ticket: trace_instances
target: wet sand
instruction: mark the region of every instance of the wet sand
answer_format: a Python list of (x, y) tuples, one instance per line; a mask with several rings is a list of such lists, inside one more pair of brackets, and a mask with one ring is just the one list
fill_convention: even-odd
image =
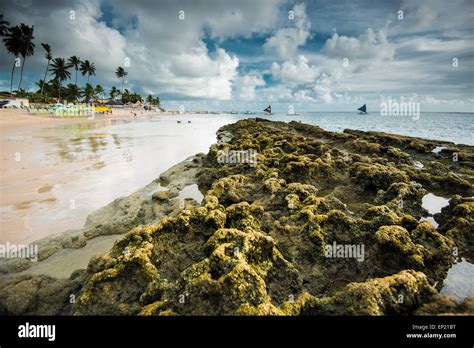
[(23, 112), (1, 109), (0, 114), (0, 175), (0, 243), (8, 242), (26, 244), (69, 229), (82, 228), (89, 214), (119, 197), (129, 195), (156, 178), (163, 171), (197, 152), (206, 152), (215, 139), (215, 132), (225, 121), (211, 122), (209, 130), (198, 122), (178, 124), (177, 119), (190, 116), (150, 113), (138, 114), (136, 118), (131, 118), (127, 110), (114, 111), (114, 116), (97, 116), (93, 121), (83, 117), (54, 118), (28, 115)]
[[(20, 110), (0, 109), (0, 173), (1, 177), (0, 186), (0, 242), (9, 241), (13, 243), (27, 243), (43, 237), (49, 234), (45, 229), (32, 228), (35, 223), (35, 216), (41, 216), (47, 221), (49, 212), (55, 205), (60, 204), (58, 195), (54, 193), (60, 185), (73, 182), (77, 177), (77, 173), (87, 165), (94, 165), (94, 161), (64, 161), (47, 157), (51, 147), (40, 138), (45, 130), (57, 127), (80, 125), (86, 129), (95, 125), (131, 119), (125, 112), (119, 113), (111, 117), (99, 116), (92, 120), (85, 117), (54, 118), (45, 116), (31, 116)], [(78, 225), (70, 226), (68, 221), (56, 221), (53, 230), (58, 232)], [(66, 152), (59, 151), (59, 155), (67, 156)], [(70, 207), (74, 206), (73, 202), (69, 201)]]

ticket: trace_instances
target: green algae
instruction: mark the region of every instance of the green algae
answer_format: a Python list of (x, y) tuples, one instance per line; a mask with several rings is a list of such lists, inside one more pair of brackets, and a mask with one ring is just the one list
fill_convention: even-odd
[[(430, 156), (430, 141), (372, 132), (332, 133), (316, 127), (295, 123), (286, 124), (257, 119), (240, 121), (222, 128), (221, 132), (232, 134), (230, 142), (213, 145), (204, 161), (204, 165), (198, 178), (200, 189), (206, 194), (200, 207), (183, 210), (179, 215), (164, 220), (158, 225), (136, 229), (115, 245), (98, 273), (91, 265), (80, 300), (75, 310), (76, 314), (201, 315), (368, 315), (409, 314), (437, 298), (436, 282), (444, 278), (453, 261), (452, 250), (458, 244), (465, 248), (472, 248), (472, 202), (456, 195), (438, 218), (442, 221), (439, 232), (428, 222), (417, 222), (426, 213), (421, 204), (422, 197), (433, 188), (446, 193), (470, 192), (473, 183), (453, 175), (433, 175), (429, 160), (423, 159), (429, 169), (419, 170), (410, 165), (414, 155)], [(326, 258), (323, 246), (332, 243), (365, 245), (365, 261)], [(253, 169), (243, 164), (218, 164), (217, 153), (224, 148), (238, 150), (257, 149), (257, 166)], [(448, 161), (433, 158), (432, 162), (449, 169)], [(357, 211), (351, 212), (346, 207), (358, 201)], [(473, 171), (470, 165), (462, 167), (465, 172)], [(473, 149), (462, 149), (467, 154)]]
[[(109, 253), (93, 258), (82, 280), (80, 296), (70, 312), (79, 315), (392, 315), (442, 313), (436, 306), (440, 286), (455, 258), (452, 250), (472, 251), (474, 201), (469, 197), (473, 189), (473, 149), (464, 145), (457, 148), (463, 159), (454, 165), (450, 157), (436, 156), (431, 152), (437, 142), (376, 132), (347, 131), (343, 133), (327, 132), (320, 128), (295, 122), (285, 123), (256, 119), (247, 119), (221, 128), (220, 133), (227, 134), (226, 139), (211, 147), (198, 176), (199, 190), (205, 194), (200, 206), (186, 206), (179, 214), (162, 219), (159, 224), (135, 228), (119, 240)], [(441, 224), (437, 230), (428, 221), (418, 222), (427, 213), (422, 206), (422, 197), (432, 190), (452, 198), (449, 205), (434, 217)], [(218, 163), (218, 150), (254, 150), (258, 151), (256, 167), (244, 163)], [(333, 258), (324, 254), (327, 244), (364, 246), (363, 262), (353, 257)], [(470, 307), (451, 303), (442, 309), (459, 312)], [(422, 160), (426, 167), (420, 169), (412, 166), (413, 160)]]

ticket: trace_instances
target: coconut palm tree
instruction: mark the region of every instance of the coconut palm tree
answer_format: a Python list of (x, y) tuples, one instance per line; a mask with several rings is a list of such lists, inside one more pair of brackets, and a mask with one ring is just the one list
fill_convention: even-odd
[(101, 96), (103, 100), (103, 95), (103, 94), (105, 90), (104, 89), (101, 85), (96, 85), (95, 90), (96, 95)]
[(79, 57), (75, 56), (71, 56), (68, 60), (68, 63), (74, 68), (76, 72), (75, 79), (75, 85), (77, 85), (77, 83), (78, 71), (81, 63), (82, 63)]
[(44, 80), (39, 80), (36, 82), (35, 83), (38, 87), (39, 88), (37, 93), (41, 93), (41, 89), (42, 90), (45, 88), (47, 88), (47, 82), (46, 84)]
[(71, 74), (68, 70), (71, 66), (67, 64), (63, 58), (55, 58), (52, 63), (50, 71), (52, 72), (55, 77), (55, 79), (59, 84), (58, 92), (59, 91), (58, 97), (60, 98), (61, 92), (61, 86), (62, 82), (70, 78)]
[(81, 93), (84, 98), (85, 101), (88, 102), (92, 99), (95, 99), (96, 95), (95, 94), (95, 90), (93, 86), (91, 84), (87, 83), (82, 92), (83, 93)]
[(118, 67), (115, 73), (118, 78), (122, 79), (122, 82), (121, 93), (123, 93), (124, 78), (128, 75), (128, 72), (125, 71), (123, 67)]
[[(46, 82), (47, 73), (49, 69), (50, 62), (53, 57), (52, 55), (52, 51), (50, 45), (45, 43), (41, 43), (41, 45), (44, 49), (45, 51), (45, 57), (47, 60), (47, 66), (45, 72), (43, 81)], [(41, 91), (41, 95), (44, 95), (44, 85), (43, 83)]]
[(75, 84), (70, 83), (69, 85), (68, 83), (66, 94), (67, 92), (67, 99), (72, 101), (77, 102), (78, 98), (81, 96), (81, 92), (77, 85)]
[(8, 29), (8, 31), (3, 40), (3, 41), (8, 52), (14, 55), (15, 58), (13, 64), (11, 72), (10, 91), (10, 95), (12, 95), (12, 90), (14, 71), (17, 65), (17, 61), (19, 54), (20, 56), (21, 48), (22, 33), (19, 26), (15, 26)]
[(87, 75), (87, 83), (89, 83), (89, 77), (93, 75), (95, 76), (95, 72), (96, 68), (95, 69), (94, 63), (92, 63), (87, 60), (86, 60), (82, 62), (81, 61), (80, 69), (81, 73), (83, 76)]
[(160, 105), (160, 101), (158, 97), (154, 98), (153, 95), (148, 95), (146, 99), (147, 102), (151, 105)]
[(8, 21), (4, 20), (4, 15), (2, 14), (0, 14), (0, 36), (6, 36), (8, 33), (9, 27), (9, 23)]
[(109, 95), (110, 93), (110, 98), (113, 100), (115, 100), (118, 94), (119, 96), (120, 92), (114, 85), (110, 90)]
[(21, 43), (20, 50), (20, 54), (23, 58), (23, 63), (21, 66), (20, 78), (18, 86), (18, 91), (21, 87), (22, 80), (24, 68), (26, 62), (26, 58), (34, 54), (35, 45), (33, 42), (34, 37), (33, 34), (34, 30), (34, 26), (30, 27), (21, 22), (20, 29), (22, 33)]
[(130, 100), (130, 91), (129, 93), (128, 89), (124, 89), (122, 93), (121, 92), (122, 96), (122, 102), (125, 103), (129, 102)]

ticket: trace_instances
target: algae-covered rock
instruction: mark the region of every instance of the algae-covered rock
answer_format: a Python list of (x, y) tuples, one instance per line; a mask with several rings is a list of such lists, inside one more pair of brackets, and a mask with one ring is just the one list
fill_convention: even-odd
[(17, 277), (3, 278), (0, 284), (0, 315), (71, 315), (73, 311), (73, 307), (82, 287), (83, 279), (83, 272), (75, 274), (68, 279), (58, 280), (47, 276), (39, 275), (22, 275)]
[(433, 300), (423, 305), (416, 311), (415, 315), (427, 315), (431, 316), (436, 315), (467, 315), (471, 316), (474, 315), (474, 297), (469, 297), (465, 298), (462, 302), (458, 302), (451, 297), (438, 295), (439, 296), (435, 296)]
[(450, 200), (449, 205), (443, 208), (441, 212), (435, 215), (435, 219), (440, 222), (439, 231), (453, 240), (460, 251), (465, 252), (474, 257), (474, 197), (463, 197), (456, 195)]
[(303, 306), (301, 310), (301, 314), (306, 315), (402, 315), (413, 314), (413, 311), (421, 304), (429, 300), (437, 291), (431, 286), (423, 273), (409, 270), (388, 277), (371, 279), (363, 283), (350, 283), (341, 291), (331, 297), (321, 298), (314, 298), (308, 301)]
[[(448, 156), (438, 156), (430, 151), (440, 143), (378, 132), (347, 131), (343, 133), (327, 132), (320, 128), (296, 122), (284, 123), (258, 119), (247, 119), (221, 128), (219, 141), (202, 160), (198, 179), (199, 189), (206, 195), (199, 206), (188, 205), (158, 223), (135, 228), (118, 241), (109, 253), (93, 257), (81, 282), (81, 293), (72, 310), (74, 314), (125, 315), (396, 315), (434, 313), (437, 289), (454, 261), (452, 249), (472, 250), (473, 203), (469, 196), (473, 188), (472, 147), (457, 146), (464, 159), (454, 165)], [(419, 219), (427, 214), (421, 199), (432, 190), (445, 197), (451, 196), (450, 205), (434, 218), (441, 224), (438, 229)], [(224, 150), (257, 151), (256, 163), (222, 163), (217, 156)], [(170, 191), (154, 195), (152, 201), (171, 199)], [(469, 306), (445, 305), (446, 311), (462, 311)], [(412, 163), (422, 161), (427, 168), (415, 168)], [(162, 175), (161, 182), (169, 182), (168, 175)]]

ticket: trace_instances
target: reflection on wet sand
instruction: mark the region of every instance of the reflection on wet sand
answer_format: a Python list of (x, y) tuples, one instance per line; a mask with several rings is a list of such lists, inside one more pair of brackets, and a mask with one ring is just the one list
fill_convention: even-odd
[[(3, 152), (0, 212), (1, 225), (0, 242), (4, 241), (28, 243), (69, 229), (80, 228), (84, 225), (87, 215), (117, 198), (131, 194), (158, 177), (160, 173), (185, 158), (198, 152), (206, 152), (215, 139), (215, 131), (229, 121), (221, 119), (200, 119), (196, 117), (192, 124), (177, 124), (175, 116), (160, 116), (152, 119), (132, 120), (102, 120), (92, 123), (50, 124), (12, 129), (10, 133), (6, 132), (1, 136), (10, 140), (10, 147)], [(14, 162), (14, 152), (22, 152), (21, 162)]]

